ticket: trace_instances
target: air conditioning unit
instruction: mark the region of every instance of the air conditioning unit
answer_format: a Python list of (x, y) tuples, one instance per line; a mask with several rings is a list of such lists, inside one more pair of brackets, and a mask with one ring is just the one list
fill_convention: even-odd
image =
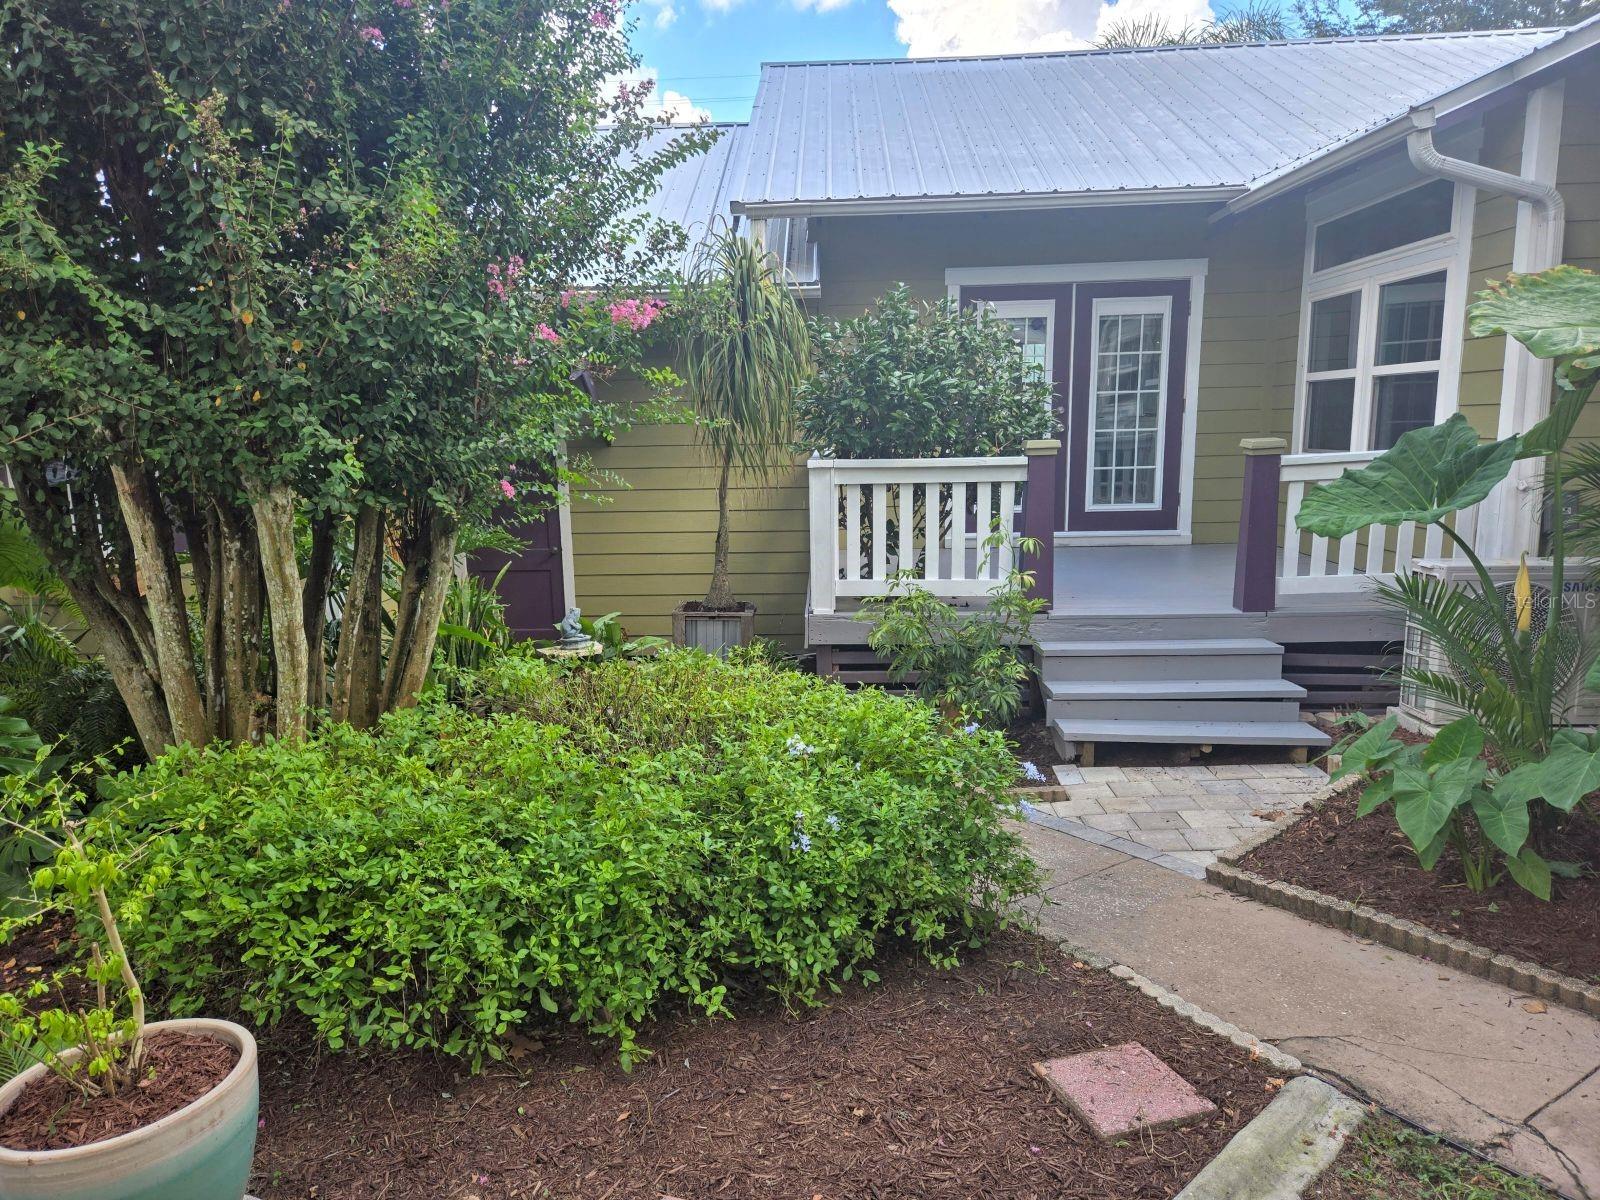
[[(1592, 645), (1600, 635), (1600, 589), (1589, 583), (1590, 563), (1569, 562), (1562, 588), (1561, 619), (1572, 624), (1583, 645)], [(1398, 709), (1404, 723), (1428, 733), (1462, 715), (1458, 709), (1437, 697), (1423, 693), (1401, 679)], [(1584, 687), (1582, 669), (1558, 681), (1556, 710), (1563, 724), (1586, 726), (1600, 725), (1600, 696)], [(1407, 621), (1402, 659), (1407, 670), (1419, 669), (1447, 675), (1451, 667), (1442, 652), (1414, 622)], [(1412, 565), (1413, 573), (1477, 592), (1482, 585), (1475, 569), (1465, 560), (1419, 560)], [(1537, 630), (1550, 619), (1552, 570), (1549, 559), (1528, 561), (1533, 597), (1533, 624)], [(1516, 612), (1512, 592), (1519, 563), (1502, 561), (1485, 563), (1510, 617)]]

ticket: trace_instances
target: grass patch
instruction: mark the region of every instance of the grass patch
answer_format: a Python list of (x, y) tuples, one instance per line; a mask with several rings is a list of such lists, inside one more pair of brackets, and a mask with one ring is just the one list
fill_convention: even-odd
[(1555, 1192), (1455, 1150), (1438, 1140), (1385, 1117), (1367, 1121), (1346, 1147), (1330, 1170), (1307, 1195), (1309, 1200), (1555, 1200)]

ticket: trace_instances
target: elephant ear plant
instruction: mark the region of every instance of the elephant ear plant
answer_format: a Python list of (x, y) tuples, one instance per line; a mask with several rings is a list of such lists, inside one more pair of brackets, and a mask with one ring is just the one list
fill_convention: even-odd
[(1539, 357), (1553, 360), (1558, 393), (1548, 416), (1520, 435), (1484, 444), (1461, 414), (1437, 425), (1411, 431), (1364, 469), (1352, 471), (1309, 494), (1299, 513), (1299, 528), (1332, 540), (1372, 526), (1434, 525), (1472, 566), (1478, 585), (1470, 589), (1403, 572), (1377, 593), (1421, 631), (1444, 658), (1445, 669), (1403, 668), (1403, 682), (1463, 713), (1425, 748), (1396, 740), (1393, 717), (1345, 744), (1338, 777), (1361, 773), (1374, 776), (1358, 808), (1362, 816), (1392, 801), (1397, 821), (1426, 869), (1432, 869), (1447, 845), (1456, 849), (1468, 887), (1480, 892), (1500, 879), (1494, 852), (1517, 883), (1548, 900), (1553, 867), (1538, 850), (1600, 780), (1600, 739), (1562, 727), (1561, 691), (1584, 671), (1586, 687), (1599, 688), (1593, 653), (1559, 612), (1567, 573), (1566, 518), (1557, 504), (1549, 542), (1551, 610), (1540, 629), (1525, 559), (1508, 598), (1451, 517), (1483, 501), (1520, 460), (1542, 460), (1548, 480), (1562, 480), (1566, 446), (1600, 376), (1600, 276), (1569, 266), (1534, 275), (1512, 276), (1481, 294), (1471, 309), (1472, 334), (1512, 336)]

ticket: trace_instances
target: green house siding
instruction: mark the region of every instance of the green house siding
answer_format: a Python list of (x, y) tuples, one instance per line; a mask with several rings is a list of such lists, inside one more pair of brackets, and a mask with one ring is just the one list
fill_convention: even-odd
[[(671, 612), (682, 601), (701, 598), (710, 582), (717, 520), (717, 467), (696, 443), (693, 427), (683, 423), (634, 426), (610, 444), (580, 443), (572, 448), (617, 481), (571, 501), (574, 601), (588, 615), (620, 610), (626, 627), (634, 634), (671, 635)], [(796, 646), (802, 636), (807, 571), (807, 494), (804, 468), (797, 464), (760, 488), (736, 472), (730, 498), (731, 562), (735, 595), (757, 605), (756, 633)], [(637, 383), (616, 384), (623, 402), (641, 390)]]

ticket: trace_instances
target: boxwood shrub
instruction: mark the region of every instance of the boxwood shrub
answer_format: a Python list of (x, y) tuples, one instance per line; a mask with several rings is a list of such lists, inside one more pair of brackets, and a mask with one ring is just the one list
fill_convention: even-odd
[(726, 1014), (735, 995), (764, 990), (791, 1004), (812, 1003), (842, 981), (864, 976), (887, 939), (904, 939), (941, 963), (1004, 920), (1037, 887), (1035, 869), (1006, 825), (1015, 766), (998, 734), (950, 735), (927, 706), (872, 691), (856, 692), (756, 660), (725, 664), (699, 654), (669, 654), (656, 661), (603, 663), (565, 670), (512, 654), (479, 681), (480, 711), (437, 704), (389, 716), (374, 734), (332, 725), (301, 744), (177, 751), (121, 780), (114, 810), (141, 835), (157, 829), (133, 930), (135, 955), (172, 1013), (237, 1014), (258, 1026), (304, 1017), (328, 1046), (424, 1047), (472, 1058), (499, 1057), (505, 1033), (560, 1015), (616, 1042), (625, 1063), (636, 1056), (639, 1023), (668, 1005)]

